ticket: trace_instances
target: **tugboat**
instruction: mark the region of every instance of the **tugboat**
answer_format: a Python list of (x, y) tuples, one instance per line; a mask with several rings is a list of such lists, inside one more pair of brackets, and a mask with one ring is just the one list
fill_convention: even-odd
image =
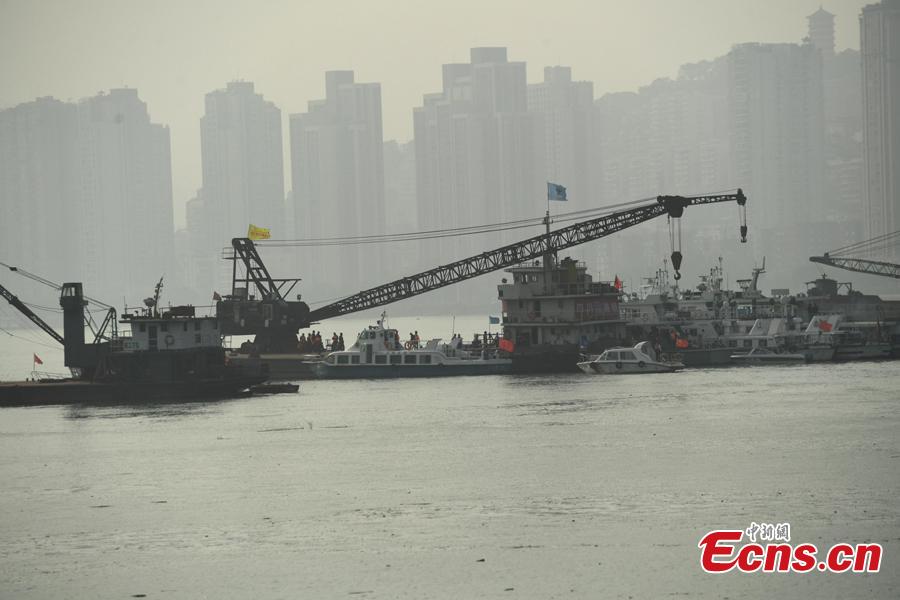
[(442, 376), (501, 374), (509, 373), (512, 369), (512, 360), (501, 355), (502, 351), (495, 347), (481, 343), (468, 345), (463, 344), (460, 337), (447, 344), (440, 339), (431, 339), (422, 349), (413, 344), (401, 344), (398, 330), (384, 327), (385, 314), (382, 318), (359, 334), (355, 343), (348, 349), (328, 353), (316, 366), (317, 377), (326, 379), (347, 378), (444, 377)]
[(685, 364), (674, 360), (658, 360), (655, 352), (648, 341), (638, 343), (632, 348), (618, 347), (609, 349), (591, 360), (577, 363), (580, 370), (589, 374), (630, 374), (653, 373), (668, 373), (683, 369)]
[(197, 317), (193, 306), (176, 306), (160, 313), (157, 307), (162, 283), (160, 279), (153, 297), (145, 300), (146, 310), (123, 314), (121, 323), (130, 326), (130, 335), (119, 335), (116, 325), (115, 309), (111, 307), (93, 342), (86, 344), (84, 311), (87, 304), (81, 283), (64, 283), (61, 288), (60, 302), (64, 316), (64, 337), (59, 335), (5, 288), (0, 287), (0, 292), (14, 306), (64, 346), (65, 364), (72, 372), (72, 378), (0, 383), (0, 406), (88, 403), (124, 404), (156, 401), (191, 400), (231, 397), (249, 393), (249, 388), (266, 380), (268, 374), (259, 362), (234, 365), (227, 361), (216, 317)]

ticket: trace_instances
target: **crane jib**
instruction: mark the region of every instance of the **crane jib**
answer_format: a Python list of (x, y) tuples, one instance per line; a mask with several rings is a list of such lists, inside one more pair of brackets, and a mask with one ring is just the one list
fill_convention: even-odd
[(886, 262), (866, 259), (847, 257), (833, 257), (826, 254), (823, 256), (814, 256), (808, 259), (813, 262), (847, 270), (900, 279), (900, 264)]
[[(309, 321), (317, 321), (381, 306), (528, 261), (603, 237), (666, 214), (675, 219), (680, 218), (685, 207), (689, 206), (734, 201), (745, 211), (746, 198), (740, 189), (735, 193), (689, 197), (679, 196), (661, 196), (653, 203), (591, 219), (426, 271), (366, 290), (309, 312)], [(741, 233), (743, 242), (746, 238), (746, 213), (742, 212)]]

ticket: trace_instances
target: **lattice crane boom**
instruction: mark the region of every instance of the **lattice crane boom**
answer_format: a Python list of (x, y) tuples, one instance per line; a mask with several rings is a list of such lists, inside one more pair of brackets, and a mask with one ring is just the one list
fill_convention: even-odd
[(852, 271), (866, 273), (900, 279), (900, 265), (892, 263), (858, 258), (842, 257), (833, 257), (826, 253), (824, 256), (813, 256), (808, 259), (812, 262)]
[[(659, 196), (656, 202), (577, 223), (563, 228), (384, 284), (310, 311), (309, 318), (312, 322), (382, 306), (544, 256), (578, 245), (604, 237), (666, 214), (672, 219), (679, 219), (687, 206), (736, 201), (741, 208), (742, 219), (740, 227), (741, 241), (746, 241), (747, 228), (745, 214), (746, 198), (740, 188), (736, 193), (694, 196)], [(680, 247), (673, 247), (673, 264), (678, 270), (681, 260)]]
[(19, 311), (36, 325), (61, 344), (65, 344), (64, 338), (51, 327), (42, 319), (37, 315), (4, 286), (0, 285), (0, 295), (4, 298), (15, 308)]

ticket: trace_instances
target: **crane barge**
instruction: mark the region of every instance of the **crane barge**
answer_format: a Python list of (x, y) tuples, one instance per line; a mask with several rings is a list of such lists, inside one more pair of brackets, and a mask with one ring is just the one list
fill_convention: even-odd
[(319, 321), (382, 306), (432, 291), (485, 274), (541, 258), (549, 266), (558, 251), (596, 240), (661, 216), (668, 216), (671, 247), (671, 263), (675, 271), (675, 278), (679, 279), (682, 260), (681, 245), (681, 221), (685, 208), (734, 201), (739, 207), (740, 221), (739, 232), (742, 243), (747, 239), (746, 207), (747, 199), (742, 190), (732, 193), (692, 196), (662, 195), (645, 204), (607, 214), (550, 231), (550, 219), (546, 219), (547, 230), (543, 234), (364, 290), (337, 301), (312, 310), (299, 297), (295, 300), (288, 299), (300, 278), (277, 279), (272, 277), (262, 259), (254, 242), (246, 238), (233, 238), (231, 259), (233, 263), (232, 292), (217, 302), (216, 312), (223, 335), (255, 335), (255, 347), (261, 353), (296, 353), (298, 331)]

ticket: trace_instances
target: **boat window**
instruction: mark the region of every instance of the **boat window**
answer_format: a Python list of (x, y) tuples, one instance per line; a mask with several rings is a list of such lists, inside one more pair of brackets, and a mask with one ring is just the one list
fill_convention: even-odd
[(195, 342), (196, 344), (200, 344), (201, 342), (201, 334), (197, 333), (196, 335), (195, 333)]
[(404, 364), (416, 364), (416, 355), (414, 354), (408, 354), (404, 356)]
[(386, 364), (387, 362), (387, 356), (383, 354), (379, 354), (375, 356), (375, 364)]
[(397, 365), (401, 364), (402, 360), (402, 355), (398, 354), (394, 354), (390, 356), (390, 364), (394, 365), (396, 364)]
[(184, 322), (183, 325), (183, 331), (186, 332), (187, 332), (188, 328), (187, 326), (187, 322)]
[(761, 340), (759, 340), (758, 346), (761, 347), (767, 347), (768, 345), (766, 338)]
[(348, 364), (348, 358), (350, 358), (346, 355), (338, 355), (337, 358), (337, 364)]
[(607, 359), (613, 361), (619, 361), (620, 357), (619, 352), (608, 352), (608, 354)]
[(728, 346), (731, 347), (737, 347), (737, 340), (728, 340)]
[(201, 328), (201, 321), (197, 320), (199, 321), (195, 321), (195, 331), (199, 331)]
[(420, 364), (431, 364), (432, 362), (432, 357), (430, 354), (426, 354), (421, 356)]
[(360, 356), (358, 355), (352, 355), (351, 358), (351, 364), (360, 364)]
[(167, 332), (168, 330), (168, 324), (166, 323), (162, 323), (160, 326), (160, 330), (163, 332)]
[(327, 363), (330, 364), (334, 364), (335, 360), (335, 358), (332, 354), (325, 359), (326, 364)]
[(146, 325), (145, 323), (141, 323), (140, 322), (139, 327), (140, 332), (145, 332), (146, 330)]
[(743, 340), (743, 347), (748, 348), (752, 347), (752, 340), (748, 339), (744, 339), (746, 340)]

